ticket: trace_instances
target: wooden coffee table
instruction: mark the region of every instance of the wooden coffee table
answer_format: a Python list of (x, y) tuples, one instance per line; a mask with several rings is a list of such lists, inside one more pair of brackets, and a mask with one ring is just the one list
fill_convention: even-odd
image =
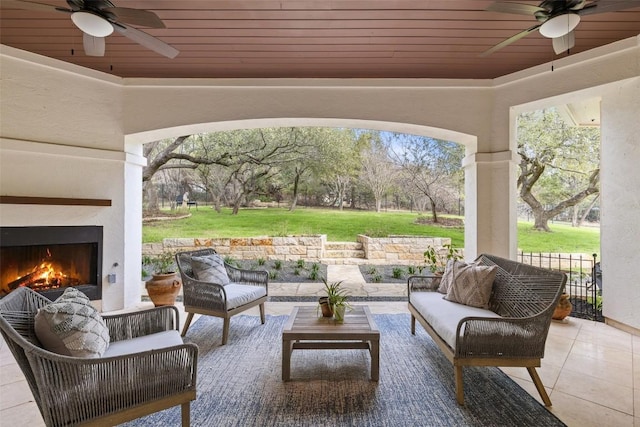
[(371, 358), (371, 380), (378, 381), (379, 377), (379, 348), (380, 334), (368, 306), (353, 306), (351, 310), (346, 311), (344, 323), (338, 323), (332, 318), (319, 317), (318, 311), (315, 306), (295, 306), (284, 328), (282, 334), (283, 345), (282, 350), (282, 380), (287, 382), (290, 378), (290, 367), (291, 355), (294, 349), (304, 349), (308, 350), (321, 349), (362, 349), (369, 350)]

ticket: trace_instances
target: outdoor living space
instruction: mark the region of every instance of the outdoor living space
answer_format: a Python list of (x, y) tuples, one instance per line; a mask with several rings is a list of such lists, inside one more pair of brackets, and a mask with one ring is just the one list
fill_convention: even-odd
[[(598, 322), (569, 317), (562, 321), (552, 321), (544, 355), (539, 373), (553, 404), (549, 410), (569, 426), (598, 426), (605, 425), (628, 426), (638, 425), (640, 418), (633, 415), (640, 413), (640, 403), (636, 390), (640, 385), (640, 338)], [(3, 421), (13, 425), (44, 425), (25, 380), (6, 345), (2, 342), (0, 353), (0, 363), (2, 367), (0, 415)], [(351, 292), (361, 297), (352, 304), (366, 304), (374, 315), (408, 313), (406, 300), (398, 300), (406, 296), (406, 285), (392, 284), (366, 284), (356, 265), (328, 265), (328, 281), (343, 280)], [(317, 297), (319, 290), (306, 284), (284, 283), (272, 283), (270, 287), (270, 297), (275, 300), (288, 299), (292, 301), (267, 301), (266, 306), (267, 316), (288, 316), (295, 305), (316, 306), (316, 302), (309, 300)], [(542, 404), (539, 396), (525, 368), (502, 368), (516, 383)], [(424, 332), (420, 329), (414, 339), (419, 340), (431, 340)], [(245, 313), (257, 318), (259, 312), (256, 306)], [(153, 304), (144, 300), (137, 308), (150, 308)], [(455, 400), (455, 392), (451, 389), (450, 399)], [(186, 318), (185, 312), (181, 312), (181, 322)], [(218, 346), (219, 342), (202, 344)], [(182, 311), (182, 305), (179, 301), (176, 306)], [(407, 315), (407, 331), (410, 326)], [(231, 331), (233, 340), (233, 320)], [(210, 337), (215, 341), (220, 337)]]
[[(636, 36), (492, 79), (303, 79), (125, 78), (3, 45), (0, 53), (2, 98), (0, 104), (0, 227), (96, 226), (103, 228), (102, 289), (94, 303), (104, 314), (150, 307), (152, 303), (141, 299), (142, 172), (147, 163), (143, 153), (143, 143), (187, 134), (269, 126), (324, 126), (381, 129), (442, 138), (465, 146), (464, 171), (465, 256), (469, 261), (486, 252), (514, 260), (517, 252), (516, 173), (519, 161), (515, 148), (515, 117), (521, 112), (595, 98), (600, 106), (602, 137), (602, 227), (600, 259), (608, 277), (603, 293), (606, 324), (573, 318), (552, 323), (539, 373), (554, 405), (548, 409), (569, 426), (640, 425), (640, 350), (640, 285), (640, 253), (637, 249), (640, 174), (638, 170), (640, 122), (640, 37)], [(0, 348), (1, 381), (0, 414), (3, 423), (15, 425), (42, 425), (41, 417), (19, 369), (3, 341)], [(381, 291), (381, 284), (367, 285), (357, 279), (351, 284), (364, 294), (355, 303), (368, 304), (374, 314), (398, 313), (407, 317), (406, 328), (410, 329), (404, 285)], [(302, 287), (273, 283), (266, 306), (267, 316), (287, 316), (295, 305), (313, 305), (317, 290), (306, 296)], [(535, 399), (540, 399), (524, 368), (503, 370)], [(419, 327), (413, 343), (431, 339)], [(345, 281), (348, 273), (342, 270), (334, 278)], [(257, 308), (247, 312), (253, 317), (259, 316)], [(230, 341), (234, 339), (233, 320)]]

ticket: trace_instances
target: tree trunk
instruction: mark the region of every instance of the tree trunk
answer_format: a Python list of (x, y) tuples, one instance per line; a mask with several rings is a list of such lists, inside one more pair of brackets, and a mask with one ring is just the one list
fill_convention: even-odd
[(381, 200), (380, 198), (376, 198), (375, 200), (375, 204), (376, 212), (378, 212), (378, 214), (381, 210)]
[(599, 197), (599, 192), (594, 199), (592, 201), (579, 220), (576, 226), (581, 227), (586, 219), (586, 218), (594, 206)]
[(551, 231), (548, 225), (548, 220), (550, 219), (544, 212), (540, 212), (540, 211), (535, 210), (533, 211), (534, 217), (534, 229), (540, 231), (550, 232)]
[(291, 204), (289, 210), (289, 211), (293, 212), (296, 208), (297, 204), (299, 189), (299, 185), (300, 175), (296, 173), (294, 180), (293, 192)]

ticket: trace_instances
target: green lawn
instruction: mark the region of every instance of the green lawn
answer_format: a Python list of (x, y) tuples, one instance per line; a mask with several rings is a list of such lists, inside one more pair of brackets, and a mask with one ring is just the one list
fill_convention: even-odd
[[(225, 209), (219, 214), (210, 208), (202, 206), (198, 210), (190, 209), (192, 216), (184, 219), (146, 223), (143, 227), (143, 243), (161, 242), (163, 238), (195, 237), (206, 238), (233, 237), (275, 236), (309, 234), (326, 234), (329, 241), (355, 241), (358, 234), (366, 234), (374, 236), (391, 235), (413, 235), (443, 237), (450, 237), (454, 247), (464, 247), (464, 230), (460, 228), (442, 228), (429, 225), (416, 224), (419, 213), (397, 212), (342, 211), (327, 209), (298, 208), (295, 212), (290, 212), (285, 209), (244, 209), (237, 215), (231, 215), (230, 209)], [(531, 231), (531, 223), (522, 222), (518, 224), (519, 242), (518, 247), (527, 252), (570, 252), (599, 253), (599, 230), (594, 228), (573, 228), (569, 226), (551, 224), (552, 234)]]

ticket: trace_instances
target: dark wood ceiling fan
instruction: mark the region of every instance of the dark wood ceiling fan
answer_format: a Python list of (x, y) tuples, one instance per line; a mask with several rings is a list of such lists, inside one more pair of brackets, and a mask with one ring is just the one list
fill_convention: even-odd
[(178, 55), (179, 51), (161, 40), (130, 25), (134, 25), (150, 28), (165, 28), (164, 24), (157, 14), (148, 10), (117, 7), (108, 0), (66, 0), (69, 8), (23, 0), (3, 0), (4, 6), (25, 10), (52, 12), (59, 12), (69, 14), (73, 22), (83, 33), (83, 43), (85, 54), (89, 56), (104, 56), (105, 48), (105, 38), (115, 31), (137, 43), (168, 58), (174, 58)]
[(581, 16), (600, 13), (613, 12), (636, 7), (640, 7), (640, 0), (595, 0), (591, 1), (583, 0), (544, 0), (537, 6), (528, 4), (499, 1), (493, 3), (485, 10), (496, 12), (531, 16), (538, 20), (537, 24), (499, 43), (481, 54), (481, 56), (487, 56), (511, 44), (533, 32), (538, 31), (545, 37), (552, 39), (553, 48), (556, 54), (567, 51), (575, 45), (575, 39), (574, 30), (580, 22)]

